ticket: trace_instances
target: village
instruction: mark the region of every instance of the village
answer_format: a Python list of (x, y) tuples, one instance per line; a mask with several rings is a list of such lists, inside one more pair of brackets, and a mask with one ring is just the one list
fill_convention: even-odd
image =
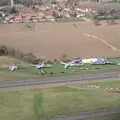
[(104, 19), (105, 14), (106, 15), (109, 17), (106, 19), (112, 18), (119, 19), (120, 14), (120, 10), (119, 9), (115, 7), (107, 9), (106, 7), (104, 8), (101, 6), (104, 5), (98, 2), (100, 1), (88, 2), (84, 2), (84, 4), (80, 1), (73, 2), (69, 0), (68, 1), (56, 2), (58, 1), (48, 2), (42, 2), (33, 4), (27, 3), (29, 4), (13, 4), (13, 2), (12, 1), (11, 6), (5, 7), (1, 7), (0, 12), (0, 23), (6, 24), (7, 23), (37, 23), (46, 22), (67, 21), (87, 21), (92, 19), (96, 17), (97, 16), (101, 18), (99, 19)]

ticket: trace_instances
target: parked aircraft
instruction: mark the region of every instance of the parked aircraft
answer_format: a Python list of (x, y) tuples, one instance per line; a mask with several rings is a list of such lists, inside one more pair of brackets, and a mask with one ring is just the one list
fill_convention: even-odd
[(74, 60), (67, 63), (63, 62), (59, 62), (63, 65), (64, 65), (64, 67), (65, 69), (69, 67), (78, 66), (82, 65), (82, 63), (80, 59), (78, 60)]
[(15, 65), (11, 65), (13, 66), (9, 66), (9, 70), (13, 72), (13, 71), (17, 70), (18, 67)]
[(34, 65), (31, 66), (36, 67), (36, 69), (40, 69), (39, 70), (44, 68), (48, 68), (52, 66), (52, 65), (47, 64), (43, 63), (42, 64)]
[(82, 63), (85, 64), (106, 64), (107, 60), (106, 60), (102, 58), (89, 58), (85, 59), (82, 59)]
[(64, 68), (66, 68), (76, 66), (80, 66), (85, 64), (98, 65), (112, 64), (114, 63), (106, 60), (107, 59), (99, 58), (85, 58), (83, 59), (79, 59), (68, 62), (69, 63), (60, 62), (63, 66), (64, 64)]

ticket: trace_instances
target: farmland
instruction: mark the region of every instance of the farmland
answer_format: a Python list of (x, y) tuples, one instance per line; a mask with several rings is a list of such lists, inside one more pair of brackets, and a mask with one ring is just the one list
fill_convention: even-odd
[(24, 52), (32, 52), (36, 55), (46, 59), (52, 59), (60, 57), (61, 55), (65, 53), (72, 57), (81, 56), (79, 57), (94, 56), (99, 56), (103, 57), (112, 56), (119, 56), (120, 50), (119, 52), (120, 46), (119, 42), (120, 34), (120, 25), (106, 25), (98, 26), (100, 27), (94, 25), (90, 22), (76, 22), (78, 23), (73, 22), (73, 23), (54, 23), (35, 24), (31, 26), (33, 26), (33, 30), (31, 31), (27, 28), (26, 28), (24, 24), (16, 24), (4, 25), (0, 25), (0, 44), (3, 44), (17, 48), (23, 51)]

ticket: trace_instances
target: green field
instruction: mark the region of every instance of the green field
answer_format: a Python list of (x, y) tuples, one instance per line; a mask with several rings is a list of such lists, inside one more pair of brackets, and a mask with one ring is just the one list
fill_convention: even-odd
[[(101, 73), (112, 72), (116, 72), (120, 71), (120, 66), (116, 65), (83, 65), (79, 67), (73, 67), (70, 69), (64, 69), (64, 66), (59, 64), (60, 63), (54, 64), (53, 64), (51, 68), (45, 68), (44, 71), (48, 72), (44, 75), (40, 74), (42, 73), (34, 67), (31, 67), (30, 64), (22, 62), (23, 61), (18, 60), (8, 57), (0, 57), (0, 81), (7, 81), (16, 80), (33, 79), (40, 79), (54, 77), (71, 77), (84, 75), (93, 74)], [(12, 64), (12, 63), (16, 63), (18, 65), (19, 69), (17, 71), (13, 72), (8, 71), (8, 66)], [(111, 61), (120, 62), (120, 59), (110, 59)], [(50, 73), (52, 72), (53, 74)]]
[(119, 108), (120, 106), (120, 96), (115, 94), (110, 94), (104, 93), (98, 90), (83, 90), (75, 89), (67, 87), (55, 87), (57, 88), (36, 89), (32, 90), (9, 92), (0, 92), (0, 119), (3, 120), (54, 120), (53, 118), (58, 115), (75, 114), (73, 113), (78, 114), (84, 112), (100, 110), (105, 109)]
[(114, 62), (118, 62), (119, 63), (120, 62), (120, 58), (110, 58), (107, 60)]

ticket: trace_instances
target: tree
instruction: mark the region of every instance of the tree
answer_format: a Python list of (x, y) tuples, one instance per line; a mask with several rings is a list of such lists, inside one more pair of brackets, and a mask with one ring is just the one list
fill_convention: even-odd
[(99, 3), (99, 0), (97, 0), (97, 3)]
[(24, 54), (23, 60), (28, 62), (31, 63), (36, 64), (40, 61), (36, 58), (36, 56), (31, 52), (27, 54)]
[(8, 54), (8, 50), (6, 46), (5, 45), (1, 45), (0, 48), (0, 55), (7, 55)]
[(28, 6), (33, 4), (33, 0), (15, 0), (15, 3), (18, 4), (28, 5)]
[(24, 54), (18, 49), (16, 50), (15, 51), (15, 57), (18, 59), (22, 60), (24, 56)]
[(65, 53), (60, 57), (60, 61), (61, 60), (64, 62), (68, 62), (70, 60), (68, 56), (69, 55)]
[(9, 9), (9, 13), (13, 14), (18, 13), (17, 9), (14, 7), (13, 7)]
[(15, 57), (15, 49), (13, 48), (8, 48), (8, 55), (14, 57)]

